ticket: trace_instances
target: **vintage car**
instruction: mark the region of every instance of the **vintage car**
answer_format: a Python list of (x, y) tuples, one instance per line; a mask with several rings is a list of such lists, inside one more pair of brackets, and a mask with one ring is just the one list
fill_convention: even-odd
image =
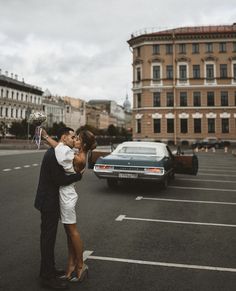
[(133, 180), (137, 179), (142, 180), (156, 181), (162, 184), (163, 187), (166, 188), (170, 179), (174, 178), (175, 173), (181, 173), (185, 174), (196, 175), (198, 170), (198, 160), (195, 154), (184, 155), (178, 151), (174, 156), (166, 144), (155, 142), (139, 142), (131, 141), (129, 142), (124, 142), (117, 146), (115, 150), (110, 153), (103, 150), (104, 151), (94, 150), (90, 159), (90, 168), (95, 161), (94, 168), (93, 167), (94, 172), (98, 178), (107, 179), (108, 187), (115, 187), (120, 180)]

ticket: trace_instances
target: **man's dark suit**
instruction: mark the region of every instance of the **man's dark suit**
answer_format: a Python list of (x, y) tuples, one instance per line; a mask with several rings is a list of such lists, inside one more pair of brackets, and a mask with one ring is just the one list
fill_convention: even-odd
[(80, 180), (82, 176), (80, 173), (70, 175), (66, 175), (64, 171), (63, 167), (58, 164), (56, 159), (54, 149), (50, 148), (45, 154), (42, 163), (41, 167), (39, 180), (35, 202), (35, 208), (41, 212), (41, 234), (40, 238), (41, 256), (41, 261), (40, 276), (44, 278), (49, 278), (54, 276), (55, 272), (55, 267), (54, 252), (57, 230), (58, 223), (60, 215), (59, 196), (59, 187), (62, 186), (68, 185)]

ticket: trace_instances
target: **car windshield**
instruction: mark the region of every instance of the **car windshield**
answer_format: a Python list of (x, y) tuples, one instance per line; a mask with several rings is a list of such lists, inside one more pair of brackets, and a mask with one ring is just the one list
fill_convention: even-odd
[(134, 154), (151, 155), (157, 155), (157, 153), (156, 148), (148, 147), (135, 147), (129, 146), (125, 146), (121, 148), (120, 148), (118, 152), (116, 153), (122, 154), (120, 153), (124, 154), (122, 153), (129, 154)]

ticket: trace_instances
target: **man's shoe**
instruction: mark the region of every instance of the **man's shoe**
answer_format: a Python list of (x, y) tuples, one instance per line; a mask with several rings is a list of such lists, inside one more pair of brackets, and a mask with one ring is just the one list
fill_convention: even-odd
[(54, 273), (56, 277), (60, 277), (64, 275), (65, 275), (65, 270), (61, 269), (56, 269), (55, 268)]
[(55, 277), (51, 278), (47, 278), (49, 279), (43, 278), (41, 279), (41, 283), (42, 287), (46, 288), (57, 289), (68, 289), (68, 286), (66, 282), (62, 281)]

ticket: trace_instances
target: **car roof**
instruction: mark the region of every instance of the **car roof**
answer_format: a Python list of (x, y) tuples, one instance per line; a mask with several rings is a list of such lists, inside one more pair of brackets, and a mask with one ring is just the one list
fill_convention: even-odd
[(166, 144), (158, 142), (151, 142), (135, 141), (130, 141), (128, 142), (124, 142), (118, 145), (121, 146), (138, 146), (153, 147), (166, 147)]

